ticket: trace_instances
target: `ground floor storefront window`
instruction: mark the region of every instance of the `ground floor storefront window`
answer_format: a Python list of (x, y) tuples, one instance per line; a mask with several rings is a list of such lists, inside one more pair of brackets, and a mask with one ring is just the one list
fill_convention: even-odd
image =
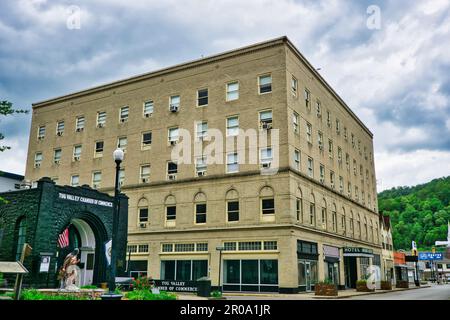
[(311, 291), (316, 283), (318, 282), (318, 261), (312, 260), (306, 260), (300, 259), (302, 260), (298, 260), (299, 282), (299, 286), (301, 291)]
[(360, 262), (360, 269), (361, 279), (365, 279), (369, 277), (370, 275), (369, 269), (370, 265), (370, 258), (365, 257), (361, 257), (359, 258)]
[(261, 292), (278, 292), (278, 260), (224, 260), (223, 287), (224, 291), (238, 291)]
[(337, 262), (331, 262), (325, 261), (325, 279), (329, 281), (338, 286), (339, 286), (340, 281), (339, 280), (339, 263)]
[(161, 280), (168, 280), (191, 281), (195, 281), (200, 278), (208, 276), (208, 260), (162, 260), (161, 263)]
[(128, 261), (128, 265), (127, 268), (130, 277), (138, 278), (140, 277), (147, 276), (148, 265), (148, 261), (146, 260), (131, 260), (133, 261)]

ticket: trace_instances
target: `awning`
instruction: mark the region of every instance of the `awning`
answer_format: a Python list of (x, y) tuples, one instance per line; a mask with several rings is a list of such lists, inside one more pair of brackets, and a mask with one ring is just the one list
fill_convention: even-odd
[(323, 250), (324, 260), (331, 263), (335, 263), (340, 261), (340, 249), (336, 247), (325, 245), (323, 245)]

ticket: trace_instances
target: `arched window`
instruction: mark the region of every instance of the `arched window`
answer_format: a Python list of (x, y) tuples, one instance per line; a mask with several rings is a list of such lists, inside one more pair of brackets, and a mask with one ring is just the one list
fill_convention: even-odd
[(342, 207), (342, 212), (341, 223), (341, 227), (344, 235), (346, 235), (346, 214), (345, 209), (346, 208)]
[(311, 193), (310, 198), (310, 208), (309, 217), (310, 217), (309, 221), (311, 225), (315, 225), (316, 224), (315, 211), (315, 198), (313, 193)]
[(362, 237), (361, 232), (362, 234), (361, 223), (360, 215), (358, 212), (357, 216), (357, 220), (358, 236), (360, 240)]
[(275, 207), (274, 192), (272, 188), (268, 186), (266, 186), (261, 189), (260, 193), (261, 205), (261, 213), (263, 217), (269, 215), (274, 215), (275, 213)]
[(239, 221), (239, 214), (240, 210), (239, 201), (239, 196), (238, 192), (234, 189), (232, 189), (227, 192), (225, 197), (226, 201), (226, 216), (227, 222), (234, 222)]
[(367, 219), (368, 218), (364, 217), (364, 228), (365, 236), (365, 240), (368, 240), (368, 230)]
[(321, 220), (323, 229), (327, 230), (327, 204), (325, 199), (324, 197), (322, 201), (321, 216)]
[(24, 243), (25, 245), (26, 239), (26, 219), (25, 217), (21, 217), (17, 222), (16, 227), (17, 232), (16, 253), (16, 261), (20, 260), (23, 248)]
[(332, 227), (334, 232), (337, 232), (337, 211), (336, 206), (337, 205), (333, 204), (332, 211)]
[(174, 227), (176, 224), (176, 198), (172, 195), (170, 195), (166, 197), (165, 202), (165, 216), (166, 226), (170, 227)]
[(302, 192), (300, 188), (297, 188), (296, 203), (296, 218), (298, 222), (303, 222), (303, 200)]
[(350, 231), (352, 235), (352, 238), (355, 238), (355, 234), (354, 221), (354, 215), (352, 209), (350, 212)]
[(138, 224), (139, 222), (140, 226), (144, 226), (148, 223), (149, 219), (149, 211), (148, 202), (146, 198), (141, 198), (138, 203)]
[(198, 224), (203, 224), (207, 222), (207, 203), (206, 196), (204, 193), (200, 192), (195, 195), (194, 199), (195, 209), (195, 223)]

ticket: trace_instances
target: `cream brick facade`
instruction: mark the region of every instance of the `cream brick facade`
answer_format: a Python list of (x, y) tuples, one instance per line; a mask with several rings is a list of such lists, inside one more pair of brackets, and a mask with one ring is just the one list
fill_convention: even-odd
[[(276, 241), (276, 247), (269, 250), (224, 251), (221, 260), (261, 259), (278, 260), (278, 286), (280, 291), (295, 292), (299, 287), (299, 272), (297, 254), (297, 240), (308, 241), (318, 244), (318, 281), (325, 278), (322, 247), (328, 245), (340, 248), (339, 285), (345, 286), (343, 247), (364, 247), (381, 256), (381, 235), (377, 204), (372, 134), (286, 37), (284, 37), (210, 57), (34, 104), (26, 173), (26, 178), (34, 182), (43, 176), (53, 177), (60, 184), (71, 184), (71, 176), (79, 176), (79, 184), (93, 185), (93, 172), (101, 172), (100, 190), (113, 193), (114, 166), (111, 155), (120, 137), (127, 137), (125, 160), (122, 165), (126, 173), (121, 191), (129, 195), (129, 245), (149, 245), (143, 251), (131, 254), (133, 261), (148, 261), (148, 274), (155, 278), (161, 278), (161, 260), (207, 260), (208, 271), (214, 285), (218, 284), (219, 254), (215, 247), (234, 241)], [(176, 181), (167, 181), (167, 166), (173, 148), (168, 141), (168, 129), (175, 127), (188, 129), (194, 137), (196, 121), (208, 121), (208, 129), (216, 128), (226, 133), (227, 117), (239, 116), (239, 129), (259, 129), (259, 111), (272, 110), (273, 128), (279, 130), (279, 172), (275, 175), (261, 175), (259, 164), (240, 164), (238, 173), (226, 174), (226, 164), (208, 164), (206, 177), (196, 177), (195, 164), (179, 164)], [(186, 252), (162, 252), (162, 245), (170, 243), (208, 243), (208, 251)], [(227, 222), (227, 200), (239, 200), (239, 221)], [(195, 207), (196, 203), (207, 203), (207, 223), (195, 224)], [(239, 85), (239, 99), (232, 101), (226, 99), (226, 84), (237, 81)], [(258, 78), (263, 75), (271, 75), (272, 91), (260, 95)], [(261, 199), (271, 199), (275, 201), (275, 215), (262, 214)], [(208, 105), (197, 107), (198, 89), (208, 89)], [(180, 110), (176, 113), (169, 112), (170, 97), (180, 95)], [(166, 206), (176, 205), (176, 223), (166, 221)], [(143, 184), (140, 174), (141, 165), (150, 165), (150, 181)], [(142, 149), (142, 133), (152, 131), (152, 146)], [(153, 100), (154, 109), (150, 118), (143, 115), (144, 102)], [(139, 211), (148, 207), (148, 221), (144, 229), (139, 222)], [(120, 107), (129, 106), (129, 116), (126, 122), (120, 122)], [(104, 141), (102, 157), (94, 157), (96, 141)], [(102, 128), (97, 125), (98, 112), (106, 112), (106, 122)], [(74, 146), (82, 145), (80, 161), (73, 161)], [(76, 130), (76, 118), (84, 116), (84, 130)], [(64, 133), (57, 136), (57, 124), (64, 120)], [(54, 160), (55, 149), (61, 149), (61, 158), (57, 165)], [(313, 160), (313, 177), (308, 173), (308, 157)], [(306, 106), (304, 90), (310, 91), (310, 107)], [(316, 216), (310, 224), (310, 208), (314, 203)], [(325, 167), (324, 182), (320, 182), (320, 164)], [(323, 136), (323, 151), (318, 147), (319, 130)], [(295, 150), (300, 151), (300, 166), (294, 160)], [(298, 116), (298, 131), (294, 130), (294, 113)], [(45, 126), (45, 136), (39, 139), (39, 128)], [(321, 116), (317, 114), (316, 101), (321, 103)], [(292, 89), (292, 78), (297, 80), (296, 93)], [(330, 181), (330, 172), (334, 172), (334, 188)], [(307, 133), (308, 123), (312, 131), (310, 142)], [(322, 221), (322, 208), (325, 208), (326, 221)], [(37, 152), (38, 156), (39, 167), (35, 167)], [(326, 121), (330, 112), (330, 126)], [(329, 139), (333, 145), (329, 153)], [(344, 189), (340, 190), (340, 178)]]

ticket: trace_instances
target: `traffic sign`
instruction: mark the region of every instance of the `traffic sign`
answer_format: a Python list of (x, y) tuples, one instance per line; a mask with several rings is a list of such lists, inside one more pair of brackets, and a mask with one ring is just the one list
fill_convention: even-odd
[(419, 260), (443, 260), (443, 254), (441, 253), (423, 252), (420, 252), (419, 255)]

